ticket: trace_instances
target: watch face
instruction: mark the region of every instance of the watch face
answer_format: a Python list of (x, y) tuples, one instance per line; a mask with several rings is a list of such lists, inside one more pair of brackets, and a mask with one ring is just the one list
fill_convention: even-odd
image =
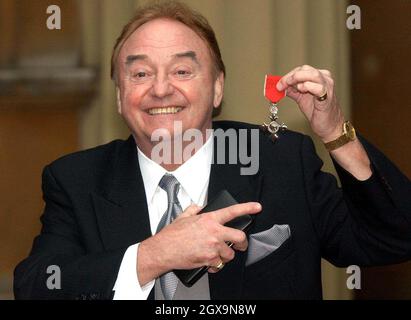
[(355, 129), (354, 128), (351, 123), (347, 121), (346, 124), (346, 128), (347, 136), (348, 136), (350, 140), (354, 140), (356, 137)]

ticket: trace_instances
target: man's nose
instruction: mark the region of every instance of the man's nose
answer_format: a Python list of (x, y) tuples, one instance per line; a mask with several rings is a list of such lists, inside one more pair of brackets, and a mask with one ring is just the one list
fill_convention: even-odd
[(152, 87), (152, 94), (159, 98), (162, 98), (172, 94), (174, 92), (174, 88), (172, 84), (170, 82), (167, 76), (160, 76), (156, 77)]

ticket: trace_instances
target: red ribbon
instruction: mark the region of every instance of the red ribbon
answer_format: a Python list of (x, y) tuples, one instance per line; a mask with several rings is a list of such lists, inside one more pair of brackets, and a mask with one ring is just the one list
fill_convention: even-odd
[(264, 91), (264, 95), (270, 102), (274, 103), (278, 103), (285, 95), (285, 91), (278, 91), (276, 87), (278, 81), (283, 77), (279, 76), (271, 75), (266, 75), (265, 80)]

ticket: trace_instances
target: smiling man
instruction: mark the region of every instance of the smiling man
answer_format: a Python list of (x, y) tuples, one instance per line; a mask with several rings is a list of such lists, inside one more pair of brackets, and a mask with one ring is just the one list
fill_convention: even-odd
[[(207, 44), (196, 32), (180, 22), (164, 18), (160, 18), (144, 23), (138, 28), (133, 27), (126, 30), (116, 47), (117, 50), (113, 56), (113, 73), (117, 86), (118, 109), (132, 132), (138, 147), (149, 158), (153, 147), (153, 141), (152, 136), (155, 129), (162, 129), (174, 136), (174, 123), (179, 120), (182, 124), (182, 131), (192, 128), (198, 129), (207, 140), (206, 130), (211, 128), (213, 107), (217, 108), (221, 103), (223, 94), (224, 76), (224, 71), (219, 69), (213, 60), (210, 49)], [(180, 164), (175, 164), (166, 169), (174, 170)]]
[[(324, 142), (332, 157), (343, 185), (340, 190), (333, 176), (321, 171), (322, 164), (309, 137), (290, 131), (283, 132), (275, 143), (260, 130), (255, 141), (239, 140), (247, 148), (259, 144), (259, 171), (254, 175), (242, 175), (239, 162), (218, 164), (213, 161), (219, 153), (211, 129), (234, 132), (259, 130), (255, 125), (225, 121), (212, 122), (213, 109), (220, 107), (224, 91), (225, 69), (214, 33), (205, 18), (184, 5), (174, 2), (165, 2), (142, 8), (124, 29), (114, 47), (112, 59), (112, 77), (116, 85), (118, 110), (130, 129), (131, 135), (127, 141), (116, 140), (106, 145), (66, 156), (47, 166), (43, 174), (43, 189), (46, 205), (42, 219), (43, 227), (28, 258), (18, 265), (15, 272), (15, 298), (68, 299), (286, 299), (318, 299), (322, 298), (320, 261), (322, 256), (338, 266), (357, 265), (380, 265), (408, 260), (411, 255), (411, 182), (380, 152), (361, 137), (357, 137), (351, 124), (345, 120), (335, 95), (334, 84), (331, 72), (305, 65), (298, 67), (283, 76), (277, 90), (286, 90), (307, 118), (315, 134)], [(190, 145), (180, 135), (194, 129), (202, 136), (200, 148), (192, 150), (183, 162), (162, 163), (153, 158), (153, 150), (160, 141), (153, 136), (160, 131), (171, 141), (172, 153), (177, 153), (173, 143), (181, 139), (183, 151)], [(227, 190), (239, 204), (199, 215), (200, 208), (214, 199), (221, 190)], [(210, 271), (191, 287), (184, 286), (172, 270), (197, 268), (208, 265)], [(248, 233), (229, 227), (225, 223), (245, 215), (252, 215), (253, 223)], [(47, 269), (51, 265), (61, 268), (61, 290), (49, 289)], [(182, 130), (175, 131), (177, 122)]]

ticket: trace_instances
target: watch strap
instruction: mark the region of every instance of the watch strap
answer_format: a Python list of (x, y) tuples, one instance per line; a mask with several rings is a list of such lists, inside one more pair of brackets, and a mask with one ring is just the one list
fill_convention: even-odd
[[(352, 126), (349, 121), (345, 121), (343, 125), (343, 132), (341, 136), (334, 140), (326, 143), (324, 144), (326, 148), (328, 151), (332, 151), (342, 146), (355, 139), (355, 130)], [(350, 130), (354, 131), (351, 133), (348, 131)]]

